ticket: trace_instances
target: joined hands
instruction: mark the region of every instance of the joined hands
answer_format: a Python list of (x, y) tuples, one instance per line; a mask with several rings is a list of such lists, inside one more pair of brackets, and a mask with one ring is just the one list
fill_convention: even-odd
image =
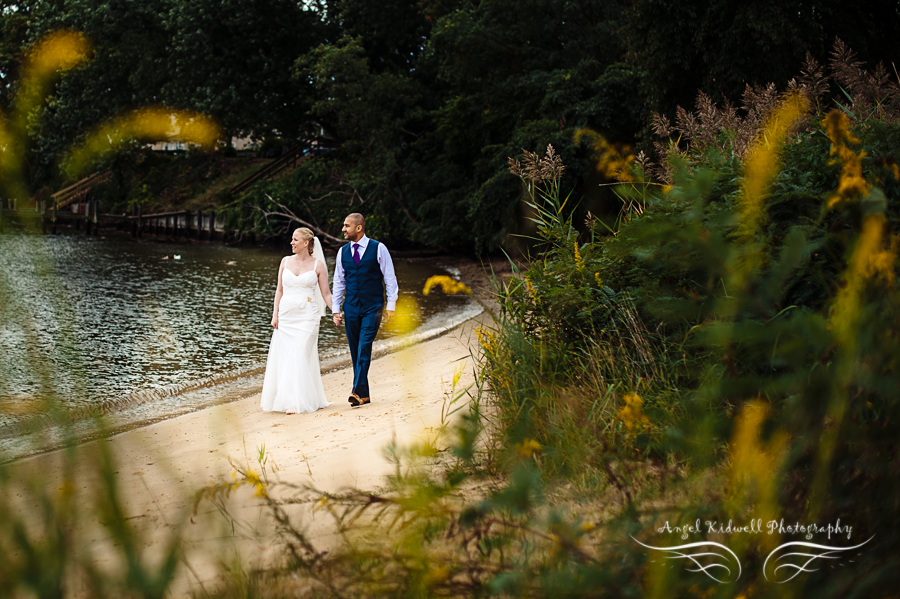
[[(336, 326), (341, 326), (343, 323), (343, 313), (333, 313), (333, 321)], [(383, 314), (383, 323), (389, 323), (392, 319), (394, 315), (394, 311), (390, 310), (385, 310)], [(273, 325), (277, 328), (277, 324)]]

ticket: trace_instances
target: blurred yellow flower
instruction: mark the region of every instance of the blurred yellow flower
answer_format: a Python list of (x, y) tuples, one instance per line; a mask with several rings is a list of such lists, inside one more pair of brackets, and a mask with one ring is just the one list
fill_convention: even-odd
[(413, 297), (405, 296), (398, 299), (394, 316), (389, 325), (392, 330), (400, 334), (406, 334), (412, 332), (418, 326), (421, 321), (421, 312), (417, 303)]
[(540, 304), (540, 299), (532, 283), (528, 277), (525, 277), (525, 284), (528, 291), (532, 299), (536, 304)]
[(837, 156), (836, 162), (843, 164), (837, 191), (829, 199), (827, 204), (830, 209), (843, 201), (857, 201), (869, 194), (869, 186), (862, 174), (862, 160), (867, 154), (863, 151), (856, 153), (848, 145), (857, 144), (861, 141), (852, 134), (849, 120), (845, 114), (837, 110), (831, 110), (821, 123), (832, 143), (830, 154)]
[(803, 96), (796, 94), (789, 96), (771, 113), (760, 136), (753, 146), (745, 160), (745, 175), (742, 185), (741, 205), (742, 211), (741, 232), (746, 235), (753, 236), (764, 219), (765, 198), (769, 187), (778, 170), (779, 153), (782, 143), (793, 127), (806, 112), (807, 102)]
[(440, 287), (444, 294), (463, 294), (472, 295), (471, 289), (463, 283), (455, 280), (448, 276), (438, 275), (431, 277), (427, 280), (423, 289), (423, 294), (427, 296), (434, 287)]
[(423, 578), (423, 582), (427, 587), (442, 582), (448, 578), (450, 574), (449, 568), (443, 566), (439, 566), (428, 571)]
[(574, 141), (577, 145), (584, 139), (589, 140), (594, 157), (597, 161), (596, 170), (608, 179), (617, 179), (624, 182), (629, 182), (633, 180), (628, 168), (635, 159), (630, 146), (621, 144), (613, 144), (609, 142), (600, 134), (587, 128), (581, 128), (574, 133)]
[(650, 424), (650, 421), (642, 411), (643, 400), (639, 395), (632, 393), (624, 395), (625, 406), (620, 409), (617, 414), (629, 430), (633, 429), (636, 426), (645, 426)]
[(29, 53), (26, 62), (25, 70), (31, 75), (41, 77), (62, 70), (67, 70), (77, 66), (86, 61), (90, 50), (90, 45), (86, 37), (78, 32), (67, 30), (58, 30), (42, 38)]
[(531, 439), (527, 439), (521, 443), (515, 446), (516, 453), (525, 458), (530, 458), (534, 453), (542, 450), (542, 446), (536, 441)]

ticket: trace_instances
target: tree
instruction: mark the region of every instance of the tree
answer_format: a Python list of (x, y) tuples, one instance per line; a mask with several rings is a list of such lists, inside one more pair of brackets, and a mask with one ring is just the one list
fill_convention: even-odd
[(198, 111), (218, 119), (228, 136), (251, 132), (261, 135), (274, 130), (287, 137), (295, 137), (308, 119), (308, 106), (301, 101), (297, 83), (291, 80), (292, 66), (296, 59), (320, 43), (325, 32), (318, 12), (305, 9), (303, 5), (293, 0), (193, 0), (189, 2), (173, 2), (166, 18), (166, 27), (171, 39), (166, 65), (171, 77), (164, 88), (163, 99), (169, 104)]

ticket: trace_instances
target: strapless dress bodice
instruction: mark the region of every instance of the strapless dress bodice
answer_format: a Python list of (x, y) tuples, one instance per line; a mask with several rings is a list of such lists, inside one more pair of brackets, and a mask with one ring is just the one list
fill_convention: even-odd
[(316, 299), (315, 290), (318, 283), (318, 278), (315, 271), (308, 271), (295, 276), (289, 269), (284, 269), (282, 279), (283, 295), (279, 307), (279, 314), (284, 316), (290, 313), (302, 318), (318, 318), (318, 305)]
[(314, 270), (304, 272), (299, 275), (296, 275), (288, 269), (286, 267), (283, 272), (282, 280), (282, 284), (285, 289), (289, 287), (294, 288), (303, 288), (308, 289), (311, 291), (315, 289), (318, 279)]

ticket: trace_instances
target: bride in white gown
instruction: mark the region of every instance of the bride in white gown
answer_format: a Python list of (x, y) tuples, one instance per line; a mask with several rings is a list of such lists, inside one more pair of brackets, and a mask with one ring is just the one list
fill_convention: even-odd
[(326, 398), (321, 378), (317, 342), (321, 317), (325, 315), (325, 308), (332, 300), (323, 253), (319, 241), (308, 228), (299, 228), (294, 231), (291, 242), (293, 255), (282, 259), (279, 269), (272, 321), (274, 330), (270, 345), (262, 393), (261, 408), (265, 411), (284, 412), (288, 414), (311, 412), (331, 405)]

